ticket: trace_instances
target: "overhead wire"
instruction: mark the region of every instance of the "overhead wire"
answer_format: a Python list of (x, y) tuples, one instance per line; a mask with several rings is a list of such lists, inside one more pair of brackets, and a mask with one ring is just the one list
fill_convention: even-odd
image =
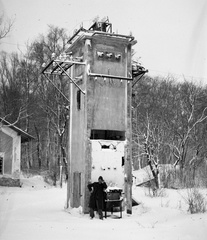
[[(148, 74), (150, 74), (150, 72), (154, 72), (161, 73), (166, 75), (170, 75), (179, 77), (186, 78), (194, 80), (207, 80), (207, 78), (205, 77), (192, 76), (184, 74), (182, 74), (171, 72), (167, 72), (159, 70), (152, 69), (148, 68), (149, 72), (148, 70)], [(0, 43), (19, 46), (25, 47), (25, 45), (17, 43), (15, 43), (17, 44), (8, 42), (2, 41)]]
[(195, 79), (199, 80), (198, 79), (202, 80), (203, 78), (203, 80), (207, 80), (207, 78), (205, 77), (192, 76), (191, 74), (191, 76), (189, 75), (176, 73), (174, 72), (169, 72), (171, 71), (167, 72), (159, 70), (156, 70), (148, 68), (149, 72), (147, 73), (154, 72), (161, 73), (163, 74), (175, 76), (185, 78), (192, 79), (197, 80)]

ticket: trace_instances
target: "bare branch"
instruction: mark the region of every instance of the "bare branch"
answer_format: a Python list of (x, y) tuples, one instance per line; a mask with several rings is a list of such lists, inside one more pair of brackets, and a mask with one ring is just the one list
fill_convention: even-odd
[(206, 116), (204, 116), (205, 110), (206, 112), (207, 107), (205, 107), (199, 119), (193, 124), (191, 128), (189, 128), (183, 141), (186, 141), (189, 136), (190, 132), (194, 129), (197, 124), (202, 122), (207, 118), (207, 114)]
[(12, 27), (14, 23), (14, 20), (8, 19), (9, 20), (4, 20), (4, 16), (2, 14), (0, 17), (0, 40), (6, 37), (11, 30)]
[(191, 97), (190, 98), (191, 112), (189, 118), (188, 117), (188, 122), (189, 124), (191, 120), (192, 120), (195, 107), (195, 103), (194, 105), (193, 101)]
[(28, 117), (33, 115), (28, 115), (28, 114), (24, 116), (21, 115), (26, 112), (26, 111), (25, 107), (21, 107), (19, 111), (19, 113), (15, 121), (11, 123), (10, 123), (5, 119), (10, 115), (12, 114), (8, 114), (2, 118), (1, 118), (2, 120), (0, 122), (2, 123), (4, 121), (8, 123), (7, 125), (6, 123), (6, 126), (11, 127), (11, 126), (15, 126), (19, 121), (25, 118), (29, 118)]

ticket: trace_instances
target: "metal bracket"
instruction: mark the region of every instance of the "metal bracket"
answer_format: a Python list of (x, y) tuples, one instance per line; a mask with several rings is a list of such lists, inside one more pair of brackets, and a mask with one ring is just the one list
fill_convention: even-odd
[(51, 79), (45, 74), (47, 73), (43, 73), (43, 74), (48, 80), (59, 92), (69, 103), (70, 101), (65, 95), (53, 82), (54, 81), (49, 80)]
[(75, 86), (85, 95), (85, 91), (82, 90), (77, 84), (76, 82), (75, 84), (75, 82), (65, 70), (59, 63), (58, 61), (55, 61), (60, 68), (60, 70), (61, 68), (63, 72), (67, 75), (70, 80), (71, 81), (72, 81)]
[(95, 77), (110, 78), (124, 80), (131, 81), (134, 79), (132, 78), (120, 76), (110, 75), (106, 74), (92, 73), (88, 72), (88, 75), (94, 77)]
[(52, 60), (47, 66), (46, 65), (42, 71), (42, 73), (64, 97), (65, 98), (69, 101), (67, 98), (56, 86), (49, 78), (46, 74), (51, 75), (67, 76), (72, 83), (85, 95), (85, 91), (82, 90), (75, 81), (75, 80), (71, 78), (71, 76), (66, 71), (74, 65), (86, 65), (86, 63), (84, 62), (76, 61), (67, 59), (61, 60), (63, 59), (54, 59), (56, 60)]

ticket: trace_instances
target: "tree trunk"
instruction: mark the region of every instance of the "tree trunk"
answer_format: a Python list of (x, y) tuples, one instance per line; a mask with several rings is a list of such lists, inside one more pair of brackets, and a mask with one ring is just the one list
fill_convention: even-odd
[(65, 171), (66, 180), (68, 180), (68, 165), (66, 155), (66, 151), (63, 145), (63, 135), (61, 135), (59, 139), (60, 143), (60, 147), (61, 151), (62, 159), (64, 165)]
[(37, 127), (35, 123), (34, 126), (37, 138), (37, 144), (36, 148), (37, 146), (37, 151), (38, 165), (39, 169), (41, 169), (42, 165), (42, 163), (40, 155), (41, 150), (40, 149), (41, 144), (40, 141), (40, 135)]
[[(149, 165), (155, 181), (155, 184), (156, 190), (159, 189), (159, 172), (158, 167), (154, 165), (153, 165), (150, 155), (150, 149), (145, 142), (145, 151), (147, 158), (148, 165)], [(153, 167), (155, 166), (155, 168)]]

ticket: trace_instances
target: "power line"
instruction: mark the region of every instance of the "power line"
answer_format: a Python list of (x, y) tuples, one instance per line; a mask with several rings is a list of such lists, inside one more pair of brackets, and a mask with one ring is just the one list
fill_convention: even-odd
[[(197, 80), (199, 79), (202, 80), (207, 80), (207, 78), (205, 77), (199, 77), (191, 76), (183, 74), (180, 74), (172, 72), (167, 72), (159, 70), (151, 69), (148, 68), (149, 72), (148, 71), (149, 75), (151, 71), (154, 72), (160, 73), (168, 75), (170, 74), (176, 76), (184, 78), (183, 77), (194, 79)], [(16, 43), (18, 44), (6, 42), (2, 41), (4, 42), (0, 42), (2, 43), (12, 45), (14, 45), (18, 47), (19, 46), (25, 47), (25, 45), (21, 44)]]
[(25, 45), (17, 43), (15, 44), (16, 43), (11, 43), (2, 41), (1, 43), (12, 45), (20, 46), (24, 46), (25, 48)]
[(184, 74), (180, 74), (172, 72), (167, 72), (159, 70), (150, 69), (148, 68), (150, 74), (151, 71), (154, 72), (162, 73), (168, 75), (173, 75), (178, 76), (183, 78), (184, 77), (194, 79), (199, 79), (202, 80), (200, 79), (207, 80), (207, 78), (205, 77), (199, 77), (191, 76)]

